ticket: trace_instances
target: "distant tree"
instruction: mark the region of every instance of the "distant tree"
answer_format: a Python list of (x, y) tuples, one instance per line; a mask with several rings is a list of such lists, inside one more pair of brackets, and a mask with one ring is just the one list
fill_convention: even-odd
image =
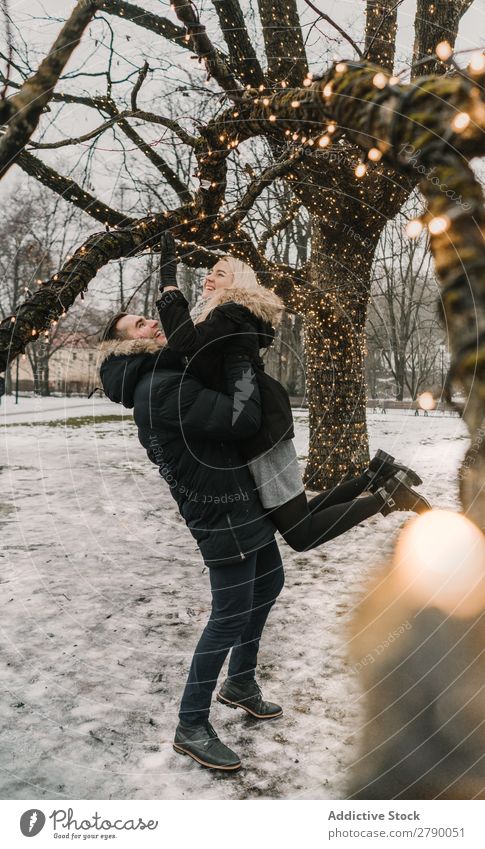
[[(403, 216), (399, 216), (386, 227), (382, 234), (373, 271), (371, 295), (367, 323), (367, 340), (371, 358), (383, 365), (386, 372), (394, 378), (396, 400), (402, 400), (407, 393), (414, 399), (425, 384), (430, 382), (435, 373), (440, 353), (440, 347), (446, 342), (446, 335), (437, 313), (436, 305), (439, 289), (432, 266), (431, 258), (425, 239), (409, 240), (405, 233)], [(418, 213), (414, 210), (413, 217)]]
[[(40, 186), (29, 189), (25, 186), (14, 186), (4, 201), (4, 209), (8, 211), (0, 223), (0, 319), (11, 315), (25, 296), (35, 292), (41, 280), (50, 278), (61, 263), (66, 260), (69, 252), (78, 239), (81, 231), (81, 216), (78, 210), (64, 202), (54, 194), (46, 194)], [(60, 332), (65, 317), (60, 317), (48, 330), (38, 333), (26, 350), (25, 356), (29, 359), (34, 378), (34, 391), (44, 395), (49, 394), (49, 361), (55, 351), (69, 343), (70, 335), (66, 327)], [(6, 372), (6, 393), (12, 392), (11, 367)]]

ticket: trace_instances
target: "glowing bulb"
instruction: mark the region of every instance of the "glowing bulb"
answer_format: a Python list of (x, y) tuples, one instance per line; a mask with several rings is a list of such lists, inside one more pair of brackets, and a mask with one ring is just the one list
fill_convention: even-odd
[(425, 391), (418, 396), (418, 402), (420, 409), (426, 411), (430, 411), (434, 410), (436, 406), (436, 402), (433, 394), (429, 391)]
[(451, 56), (453, 51), (451, 46), (448, 41), (442, 41), (437, 44), (435, 51), (437, 56), (441, 61), (446, 62)]
[(360, 179), (361, 178), (365, 176), (367, 172), (367, 168), (365, 164), (366, 163), (359, 163), (356, 167), (354, 172), (356, 177)]
[(346, 72), (348, 68), (347, 64), (343, 62), (338, 62), (335, 67), (337, 73), (341, 74)]
[(294, 108), (296, 108), (300, 106), (300, 101), (296, 100), (293, 100), (291, 103), (291, 107)]
[(408, 222), (406, 226), (406, 234), (411, 238), (416, 238), (422, 233), (423, 229), (423, 225), (420, 219), (416, 218)]
[(459, 112), (454, 118), (452, 122), (452, 127), (456, 132), (460, 132), (467, 128), (470, 123), (471, 118), (469, 114), (465, 112)]
[(450, 222), (449, 218), (446, 216), (437, 216), (430, 221), (428, 225), (429, 232), (433, 235), (439, 235), (445, 232), (449, 228)]
[(333, 86), (332, 82), (328, 82), (325, 86), (323, 90), (323, 94), (325, 98), (330, 98), (333, 92)]
[(384, 89), (388, 82), (388, 77), (382, 72), (377, 72), (373, 78), (373, 85), (379, 89)]
[(434, 607), (459, 618), (466, 618), (478, 615), (485, 607), (485, 538), (479, 528), (463, 515), (445, 510), (432, 510), (410, 522), (399, 538), (394, 556), (394, 571), (398, 585), (397, 589), (415, 605)]
[(472, 55), (469, 65), (469, 69), (474, 72), (481, 72), (485, 70), (485, 55), (480, 51), (475, 51)]
[(337, 127), (336, 123), (334, 122), (330, 122), (327, 127), (327, 133), (332, 134), (334, 133)]
[(369, 160), (376, 162), (380, 161), (382, 157), (382, 153), (379, 149), (374, 147), (369, 150), (368, 155)]
[(319, 147), (324, 148), (330, 144), (330, 138), (328, 135), (324, 135), (319, 139), (318, 143)]

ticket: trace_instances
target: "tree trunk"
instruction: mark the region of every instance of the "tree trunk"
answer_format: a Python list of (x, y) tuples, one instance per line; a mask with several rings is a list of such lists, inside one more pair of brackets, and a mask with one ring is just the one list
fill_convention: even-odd
[(8, 366), (5, 372), (5, 395), (9, 395), (13, 393), (13, 382), (12, 375), (11, 366)]
[(308, 462), (304, 480), (310, 489), (325, 489), (338, 483), (347, 474), (360, 472), (369, 461), (366, 419), (366, 390), (364, 373), (366, 312), (370, 293), (371, 269), (377, 238), (359, 237), (355, 229), (342, 228), (329, 230), (328, 223), (315, 218), (312, 222), (312, 282), (315, 288), (315, 297), (305, 316), (304, 333), (307, 368), (307, 391), (309, 407), (310, 441)]
[(49, 359), (47, 356), (42, 358), (40, 366), (40, 394), (43, 396), (50, 396), (49, 375)]

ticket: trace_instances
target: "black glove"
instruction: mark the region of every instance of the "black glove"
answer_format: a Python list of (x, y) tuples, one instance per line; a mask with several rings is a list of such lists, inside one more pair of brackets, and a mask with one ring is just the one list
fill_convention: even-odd
[(166, 286), (177, 286), (177, 261), (175, 249), (175, 243), (172, 235), (168, 232), (164, 232), (161, 237), (160, 242), (160, 277), (159, 288), (162, 293)]
[(226, 340), (224, 351), (224, 357), (235, 357), (241, 359), (246, 359), (253, 362), (259, 359), (259, 336), (253, 324), (247, 322), (240, 325), (231, 338)]

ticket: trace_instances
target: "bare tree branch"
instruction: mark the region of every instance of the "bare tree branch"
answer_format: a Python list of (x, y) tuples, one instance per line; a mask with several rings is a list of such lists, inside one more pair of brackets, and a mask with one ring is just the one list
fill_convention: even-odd
[(148, 62), (145, 62), (139, 73), (131, 94), (131, 107), (133, 112), (137, 111), (137, 96), (145, 80), (149, 70), (149, 66)]
[(78, 44), (87, 25), (99, 7), (99, 0), (81, 0), (75, 8), (63, 27), (52, 47), (34, 75), (25, 82), (19, 92), (8, 101), (9, 123), (5, 133), (0, 139), (0, 178), (5, 174), (34, 131), (43, 110), (50, 100), (54, 88), (68, 60)]
[(238, 101), (242, 92), (242, 87), (233, 74), (226, 61), (213, 45), (206, 32), (205, 26), (201, 23), (195, 6), (191, 0), (172, 0), (172, 5), (178, 18), (184, 23), (192, 48), (200, 60), (204, 62), (209, 78), (213, 77), (231, 99)]
[(264, 251), (267, 243), (270, 239), (281, 231), (286, 229), (294, 220), (298, 214), (302, 204), (298, 198), (293, 198), (290, 205), (288, 212), (284, 215), (271, 226), (262, 232), (258, 240), (258, 251)]
[(119, 126), (125, 134), (159, 171), (178, 196), (182, 204), (190, 201), (192, 196), (189, 188), (183, 183), (175, 172), (168, 164), (154, 149), (151, 144), (145, 141), (130, 125), (127, 120), (121, 117), (114, 102), (106, 99), (105, 109), (109, 113), (116, 119)]
[(268, 67), (267, 76), (275, 83), (287, 83), (291, 85), (301, 85), (308, 71), (308, 65), (300, 23), (300, 19), (295, 0), (258, 0), (258, 4), (263, 31)]
[(60, 140), (56, 142), (44, 142), (40, 143), (32, 141), (29, 142), (30, 147), (40, 150), (45, 149), (58, 149), (67, 146), (79, 144), (87, 141), (100, 135), (111, 127), (129, 118), (136, 118), (151, 123), (157, 124), (165, 127), (175, 133), (183, 142), (191, 147), (196, 147), (198, 139), (185, 131), (176, 121), (139, 109), (134, 110), (126, 110), (119, 112), (111, 118), (89, 132), (83, 135)]
[(10, 72), (13, 65), (13, 39), (11, 29), (10, 19), (7, 0), (1, 0), (1, 9), (4, 20), (5, 32), (5, 37), (7, 45), (6, 68), (5, 75), (1, 74), (4, 82), (2, 91), (0, 93), (0, 109), (5, 111), (5, 115), (7, 118), (11, 107), (6, 105), (5, 99), (10, 83)]
[(219, 21), (229, 52), (231, 63), (234, 67), (239, 78), (246, 84), (256, 87), (266, 84), (265, 77), (248, 34), (243, 14), (238, 0), (212, 0), (218, 15)]
[(392, 72), (394, 64), (397, 27), (397, 9), (404, 0), (367, 0), (366, 5), (365, 56), (367, 60)]
[(185, 28), (178, 26), (165, 17), (159, 16), (145, 10), (141, 7), (123, 0), (101, 0), (100, 9), (110, 14), (132, 22), (142, 27), (166, 38), (181, 47), (187, 50), (191, 50), (192, 48), (186, 36)]
[(360, 58), (363, 58), (363, 53), (355, 41), (351, 37), (348, 32), (341, 27), (328, 15), (319, 10), (310, 0), (305, 0), (305, 2), (312, 10), (318, 14), (319, 18), (324, 20), (330, 24), (352, 47)]
[[(437, 44), (442, 41), (447, 41), (452, 48), (455, 43), (461, 18), (472, 4), (474, 0), (455, 0), (455, 2), (437, 3), (432, 3), (428, 0), (418, 0), (414, 25), (415, 35), (413, 58), (413, 65), (419, 63), (416, 68), (417, 75), (439, 74), (444, 72), (447, 68), (436, 56), (435, 52)], [(424, 63), (420, 60), (429, 56), (429, 61)]]
[(237, 205), (236, 209), (227, 217), (228, 222), (232, 226), (238, 226), (253, 206), (256, 199), (275, 179), (284, 175), (293, 167), (298, 156), (289, 156), (286, 154), (278, 162), (269, 166), (251, 182), (245, 193)]
[(17, 156), (16, 163), (25, 172), (59, 195), (65, 200), (72, 203), (98, 221), (111, 227), (122, 226), (133, 220), (108, 206), (79, 186), (74, 180), (64, 177), (28, 152), (24, 150)]

